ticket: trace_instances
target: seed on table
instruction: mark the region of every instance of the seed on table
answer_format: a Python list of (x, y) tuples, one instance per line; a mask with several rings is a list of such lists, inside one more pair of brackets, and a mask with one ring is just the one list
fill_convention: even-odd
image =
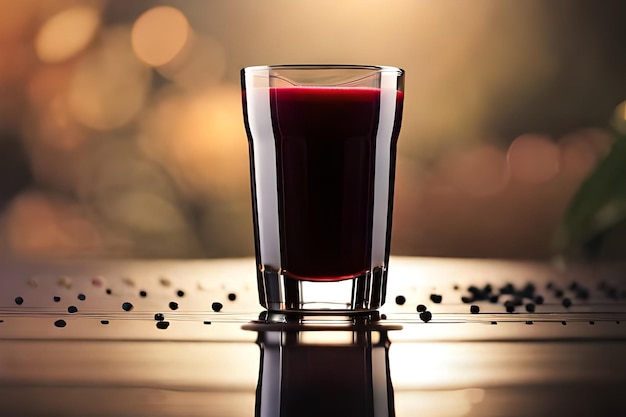
[(406, 302), (406, 298), (402, 295), (397, 295), (395, 299), (396, 304), (400, 305), (404, 305)]
[(430, 296), (430, 300), (435, 303), (438, 304), (442, 302), (442, 296), (438, 294), (431, 294)]
[(462, 296), (461, 299), (462, 302), (466, 304), (468, 304), (474, 302), (474, 298), (472, 297), (466, 296)]
[(432, 318), (432, 313), (429, 311), (424, 311), (419, 314), (419, 318), (423, 321), (425, 322), (429, 322)]
[(497, 325), (497, 322), (495, 321), (491, 321), (490, 324), (493, 325)]
[(477, 305), (471, 305), (470, 308), (470, 312), (473, 314), (478, 314), (480, 311), (480, 307)]
[(112, 290), (109, 288), (106, 289), (106, 294), (110, 295), (112, 294)]
[(78, 308), (75, 306), (69, 306), (67, 309), (67, 310), (70, 314), (74, 314), (74, 313), (78, 312)]
[(132, 303), (128, 302), (124, 302), (122, 305), (122, 309), (127, 312), (132, 310), (134, 307)]
[(140, 297), (146, 298), (145, 297), (147, 296), (147, 292), (145, 290), (141, 290), (139, 293)]
[(156, 323), (156, 327), (159, 329), (166, 329), (169, 327), (170, 323), (171, 322), (165, 321), (159, 321)]
[(530, 313), (536, 312), (535, 311), (535, 304), (531, 303), (527, 303), (525, 306), (526, 311)]
[(492, 303), (498, 303), (499, 299), (499, 295), (495, 294), (494, 294), (489, 297), (489, 302)]
[(533, 323), (533, 321), (526, 321), (525, 324), (528, 325), (532, 325)]
[(563, 298), (562, 303), (563, 307), (568, 308), (572, 305), (572, 303), (570, 299), (566, 297), (567, 298)]
[(155, 313), (154, 318), (154, 320), (159, 321), (164, 321), (164, 319), (165, 319), (163, 314), (161, 313)]
[(179, 289), (176, 294), (177, 294), (178, 297), (182, 297), (186, 294), (185, 293), (184, 291)]
[(84, 301), (86, 299), (86, 295), (82, 293), (80, 293), (77, 295), (77, 299), (81, 301)]
[(513, 304), (506, 304), (505, 302), (505, 308), (508, 313), (513, 313), (515, 310), (515, 305)]
[(177, 310), (179, 307), (178, 303), (177, 303), (173, 301), (169, 303), (169, 308), (172, 310)]
[(595, 321), (589, 321), (590, 326), (591, 325), (595, 325)]
[(20, 296), (19, 296), (14, 299), (16, 300), (14, 300), (17, 305), (22, 305), (24, 301), (24, 299)]
[(561, 324), (565, 326), (566, 324), (567, 326), (567, 322), (566, 321), (562, 321)]
[(563, 297), (564, 293), (563, 292), (561, 289), (556, 289), (554, 293), (554, 294), (556, 298), (560, 298)]
[(421, 304), (418, 304), (416, 308), (417, 312), (423, 312), (427, 310), (427, 307), (425, 305)]
[(65, 327), (67, 323), (66, 322), (65, 320), (61, 319), (57, 320), (54, 323), (55, 326), (61, 328)]
[(234, 293), (229, 293), (228, 296), (229, 301), (235, 301), (237, 297), (238, 296)]
[(211, 306), (212, 306), (213, 311), (218, 312), (223, 308), (223, 304), (219, 302), (213, 302)]
[(102, 320), (99, 322), (103, 325), (107, 325), (109, 324), (109, 320)]
[(534, 298), (534, 300), (535, 304), (540, 305), (544, 303), (544, 297), (541, 295), (536, 295)]
[(208, 325), (212, 324), (211, 323), (211, 321), (204, 321), (203, 324)]
[(58, 303), (59, 302), (61, 301), (61, 297), (59, 296), (54, 296), (53, 299), (53, 301)]

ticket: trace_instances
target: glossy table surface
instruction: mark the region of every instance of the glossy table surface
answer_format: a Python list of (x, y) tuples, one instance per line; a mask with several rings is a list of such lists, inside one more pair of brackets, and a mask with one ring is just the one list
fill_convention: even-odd
[[(248, 258), (198, 261), (134, 261), (28, 262), (2, 261), (0, 281), (0, 416), (254, 416), (261, 357), (257, 332), (241, 328), (260, 316), (253, 260)], [(626, 415), (626, 268), (622, 265), (570, 266), (566, 268), (535, 262), (391, 257), (387, 301), (381, 311), (385, 316), (384, 325), (402, 325), (402, 330), (389, 330), (388, 370), (393, 386), (393, 406), (397, 417), (421, 415), (435, 416)], [(415, 307), (423, 303), (432, 314), (430, 322), (422, 321)], [(519, 300), (513, 312), (506, 312), (505, 300)], [(156, 313), (164, 314), (161, 324), (157, 327)], [(472, 303), (481, 310), (476, 314), (469, 312)]]

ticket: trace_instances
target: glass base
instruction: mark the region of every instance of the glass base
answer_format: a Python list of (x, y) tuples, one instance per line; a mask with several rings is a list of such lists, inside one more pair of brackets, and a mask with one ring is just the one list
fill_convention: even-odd
[(259, 272), (258, 280), (261, 305), (270, 311), (277, 312), (299, 314), (343, 314), (350, 315), (356, 312), (365, 312), (377, 310), (384, 304), (387, 273), (386, 268), (378, 267), (355, 277), (337, 281), (312, 281), (295, 278), (281, 272), (265, 269)]

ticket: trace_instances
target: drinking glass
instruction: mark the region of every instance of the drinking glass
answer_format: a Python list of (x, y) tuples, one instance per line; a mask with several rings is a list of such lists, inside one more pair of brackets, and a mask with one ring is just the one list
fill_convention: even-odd
[(255, 248), (260, 302), (268, 311), (302, 313), (366, 312), (375, 310), (384, 304), (391, 232), (396, 151), (403, 106), (404, 71), (396, 67), (348, 65), (276, 65), (247, 67), (241, 70), (243, 110), (249, 145)]

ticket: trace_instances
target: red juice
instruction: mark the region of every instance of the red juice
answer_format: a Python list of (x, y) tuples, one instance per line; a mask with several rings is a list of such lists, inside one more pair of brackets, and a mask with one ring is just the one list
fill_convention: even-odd
[[(396, 147), (402, 104), (402, 92), (396, 92), (395, 115), (390, 121), (380, 116), (381, 90), (376, 88), (306, 87), (278, 87), (269, 89), (271, 120), (275, 144), (278, 199), (281, 273), (298, 279), (333, 281), (351, 278), (370, 272), (377, 265), (372, 265), (374, 209), (377, 198), (385, 200), (378, 203), (385, 206), (384, 212), (386, 251), (382, 256), (388, 258)], [(389, 172), (376, 173), (376, 161), (378, 133), (381, 123), (393, 123), (391, 138), (385, 138)], [(385, 195), (375, 196), (376, 174), (389, 184)]]

